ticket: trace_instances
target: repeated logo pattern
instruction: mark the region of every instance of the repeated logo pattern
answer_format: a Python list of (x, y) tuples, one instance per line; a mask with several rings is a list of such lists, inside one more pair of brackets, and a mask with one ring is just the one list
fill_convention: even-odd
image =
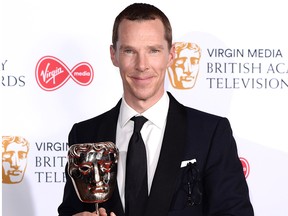
[(92, 81), (94, 76), (94, 72), (92, 66), (86, 62), (82, 62), (74, 66), (71, 70), (60, 60), (55, 57), (51, 56), (45, 56), (39, 60), (36, 66), (36, 80), (39, 86), (44, 90), (49, 91), (53, 91), (61, 87), (71, 78), (80, 85), (85, 86), (89, 85)]
[(245, 177), (246, 178), (249, 176), (250, 172), (250, 166), (247, 160), (248, 159), (246, 159), (242, 157), (240, 157), (240, 160), (242, 164), (243, 170)]
[(188, 89), (192, 89), (195, 85), (199, 71), (200, 66), (201, 52), (201, 48), (197, 44), (188, 42), (177, 42), (173, 45), (175, 45), (175, 58), (172, 64), (167, 70), (168, 75), (171, 85), (176, 89), (182, 89), (180, 90)]
[(18, 136), (2, 136), (2, 183), (9, 184), (15, 184), (20, 183), (23, 179), (25, 172), (27, 164), (27, 159), (29, 151), (29, 143), (25, 138)]

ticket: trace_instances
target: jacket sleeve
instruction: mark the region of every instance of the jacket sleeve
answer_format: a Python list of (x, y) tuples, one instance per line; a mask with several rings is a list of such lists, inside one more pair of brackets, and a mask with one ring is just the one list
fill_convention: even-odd
[[(66, 164), (65, 169), (66, 182), (65, 184), (63, 198), (62, 202), (58, 208), (58, 212), (59, 216), (70, 216), (77, 213), (85, 211), (89, 211), (91, 212), (95, 211), (95, 205), (81, 202), (77, 195), (70, 177), (67, 170), (68, 166), (68, 164)], [(73, 144), (77, 143), (77, 138), (76, 134), (77, 124), (75, 124), (71, 130), (69, 134), (69, 147)]]
[(226, 215), (237, 216), (252, 216), (254, 215), (252, 206), (250, 202), (248, 188), (241, 163), (237, 151), (236, 143), (234, 139), (229, 121), (225, 118), (220, 118), (210, 139), (210, 143), (203, 174), (204, 200), (204, 215), (215, 215), (222, 216)]

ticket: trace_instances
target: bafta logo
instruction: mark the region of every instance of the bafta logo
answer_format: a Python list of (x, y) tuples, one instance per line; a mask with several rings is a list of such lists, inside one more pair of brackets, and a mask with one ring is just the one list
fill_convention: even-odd
[(174, 61), (171, 66), (167, 69), (169, 79), (172, 86), (177, 89), (190, 89), (194, 87), (196, 82), (199, 71), (199, 66), (201, 55), (201, 50), (199, 46), (197, 44), (193, 43), (176, 42), (175, 45), (175, 51), (176, 53)]
[(9, 184), (15, 184), (20, 183), (23, 179), (25, 172), (27, 164), (27, 157), (29, 150), (29, 144), (27, 140), (22, 137), (18, 136), (2, 136), (2, 183)]

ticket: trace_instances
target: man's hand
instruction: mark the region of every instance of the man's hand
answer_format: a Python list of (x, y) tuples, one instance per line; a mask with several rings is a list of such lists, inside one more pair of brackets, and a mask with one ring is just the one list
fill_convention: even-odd
[[(97, 216), (97, 215), (96, 212), (90, 213), (92, 212), (83, 212), (75, 214), (72, 216)], [(103, 208), (99, 208), (99, 214), (98, 216), (108, 216), (105, 209)], [(109, 215), (112, 216), (116, 216), (113, 212)]]

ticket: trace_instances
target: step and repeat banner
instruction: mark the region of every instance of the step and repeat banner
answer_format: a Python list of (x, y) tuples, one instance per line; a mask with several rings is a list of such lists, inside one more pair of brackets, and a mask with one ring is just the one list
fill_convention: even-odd
[[(110, 60), (109, 47), (111, 43), (112, 27), (116, 15), (133, 1), (123, 0), (93, 1), (43, 0), (13, 1), (3, 0), (1, 4), (1, 108), (2, 168), (2, 216), (28, 215), (33, 216), (46, 216), (57, 215), (57, 208), (61, 202), (65, 180), (64, 170), (66, 162), (68, 133), (74, 123), (93, 117), (104, 112), (114, 106), (122, 96), (122, 87), (118, 69), (113, 66)], [(250, 194), (256, 216), (288, 215), (287, 199), (288, 189), (288, 171), (288, 135), (287, 131), (288, 113), (288, 51), (287, 10), (285, 1), (222, 1), (154, 1), (145, 1), (154, 4), (165, 12), (170, 19), (174, 32), (174, 40), (176, 47), (176, 62), (167, 70), (166, 87), (182, 104), (215, 114), (228, 117), (232, 126), (244, 172), (250, 188)]]

